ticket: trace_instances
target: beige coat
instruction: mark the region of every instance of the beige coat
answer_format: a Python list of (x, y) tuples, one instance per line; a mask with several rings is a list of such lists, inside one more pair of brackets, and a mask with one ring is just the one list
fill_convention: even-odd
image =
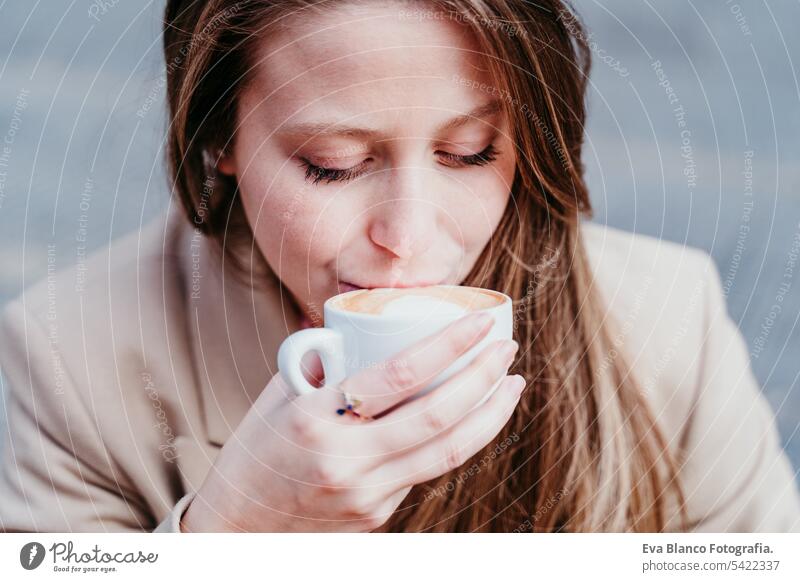
[[(4, 444), (0, 461), (0, 528), (9, 531), (178, 531), (179, 518), (226, 440), (276, 370), (275, 357), (280, 341), (300, 325), (277, 290), (256, 296), (221, 272), (216, 256), (186, 220), (176, 215), (129, 234), (76, 268), (55, 273), (6, 307), (0, 332), (0, 362), (5, 378), (10, 441)], [(583, 230), (597, 284), (618, 324), (617, 346), (630, 354), (666, 438), (686, 462), (680, 474), (688, 498), (690, 517), (702, 518), (701, 531), (800, 531), (800, 503), (791, 465), (780, 447), (772, 412), (750, 372), (747, 348), (727, 312), (718, 273), (706, 253), (588, 223)]]

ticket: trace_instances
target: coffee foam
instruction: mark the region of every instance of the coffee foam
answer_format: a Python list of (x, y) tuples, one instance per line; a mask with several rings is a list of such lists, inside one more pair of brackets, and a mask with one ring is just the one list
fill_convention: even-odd
[(346, 311), (376, 315), (398, 315), (412, 311), (435, 314), (460, 314), (495, 307), (503, 302), (503, 297), (491, 291), (478, 288), (431, 286), (412, 288), (383, 288), (353, 291), (345, 294), (334, 302), (335, 307)]

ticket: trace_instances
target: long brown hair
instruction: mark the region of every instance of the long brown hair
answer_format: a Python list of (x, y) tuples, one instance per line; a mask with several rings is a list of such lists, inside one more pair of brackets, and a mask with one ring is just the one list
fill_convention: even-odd
[[(378, 531), (658, 531), (687, 528), (682, 492), (677, 477), (677, 465), (624, 357), (612, 342), (613, 322), (594, 287), (579, 228), (581, 218), (592, 215), (581, 160), (590, 55), (582, 25), (568, 5), (556, 0), (422, 0), (403, 4), (455, 20), (470, 28), (479, 44), (510, 120), (519, 159), (508, 208), (491, 240), (463, 284), (496, 289), (513, 297), (515, 306), (515, 336), (521, 347), (512, 371), (523, 375), (529, 384), (515, 412), (496, 440), (482, 451), (437, 479), (413, 487), (408, 497)], [(209, 236), (218, 238), (224, 251), (235, 257), (237, 245), (253, 242), (237, 193), (235, 180), (214, 174), (214, 160), (235, 130), (237, 97), (248, 78), (254, 46), (282, 18), (315, 14), (343, 3), (339, 0), (244, 0), (169, 0), (165, 12), (164, 41), (169, 109), (168, 158), (173, 185), (191, 221)], [(213, 196), (204, 185), (211, 176), (214, 180)]]

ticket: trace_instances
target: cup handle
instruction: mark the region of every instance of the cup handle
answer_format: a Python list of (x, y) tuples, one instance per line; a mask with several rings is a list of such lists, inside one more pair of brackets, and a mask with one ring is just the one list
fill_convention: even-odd
[(300, 395), (318, 390), (306, 380), (302, 372), (302, 358), (310, 351), (317, 351), (320, 355), (325, 376), (325, 386), (336, 385), (345, 378), (345, 364), (343, 344), (343, 339), (340, 333), (332, 329), (326, 328), (310, 328), (295, 332), (286, 338), (280, 346), (277, 357), (278, 368), (284, 381)]

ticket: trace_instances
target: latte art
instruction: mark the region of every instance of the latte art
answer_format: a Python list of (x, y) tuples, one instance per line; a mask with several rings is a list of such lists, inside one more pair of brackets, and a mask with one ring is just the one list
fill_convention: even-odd
[(410, 309), (433, 310), (437, 312), (468, 312), (491, 308), (502, 304), (505, 300), (503, 295), (493, 291), (474, 287), (449, 286), (448, 285), (410, 288), (384, 288), (355, 290), (341, 295), (334, 303), (335, 307), (345, 311), (375, 315), (390, 315)]

